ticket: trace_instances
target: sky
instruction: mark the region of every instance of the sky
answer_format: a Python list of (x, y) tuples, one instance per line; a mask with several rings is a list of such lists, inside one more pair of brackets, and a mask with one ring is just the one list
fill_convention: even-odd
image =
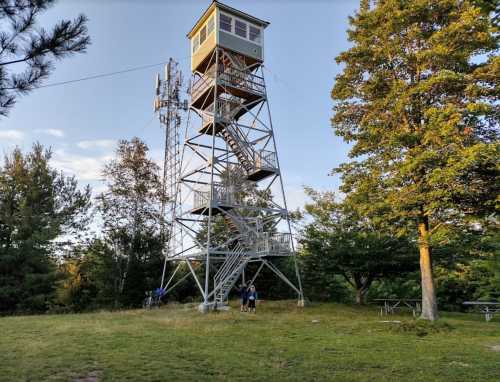
[[(333, 103), (329, 95), (335, 78), (341, 69), (335, 62), (335, 57), (349, 47), (346, 35), (348, 16), (353, 14), (359, 4), (358, 0), (225, 0), (224, 3), (272, 23), (265, 31), (265, 71), (268, 96), (286, 194), (290, 209), (300, 208), (306, 200), (303, 190), (304, 184), (320, 190), (336, 190), (340, 179), (328, 175), (333, 168), (347, 160), (348, 146), (334, 134), (330, 124)], [(36, 140), (53, 150), (52, 165), (71, 175), (76, 175), (81, 185), (90, 184), (96, 193), (103, 189), (100, 172), (104, 163), (113, 157), (117, 140), (138, 137), (148, 143), (153, 158), (161, 159), (163, 133), (152, 109), (155, 74), (163, 70), (162, 65), (153, 68), (61, 86), (41, 88), (20, 99), (8, 117), (0, 120), (0, 151), (4, 156), (16, 146), (27, 152)], [(88, 27), (92, 42), (86, 54), (79, 54), (56, 63), (56, 70), (46, 83), (53, 83), (163, 62), (172, 57), (178, 61), (185, 77), (189, 77), (190, 49), (186, 34), (211, 2), (207, 0), (61, 0), (40, 18), (40, 25), (48, 28), (60, 19), (74, 18), (82, 12), (89, 17)]]

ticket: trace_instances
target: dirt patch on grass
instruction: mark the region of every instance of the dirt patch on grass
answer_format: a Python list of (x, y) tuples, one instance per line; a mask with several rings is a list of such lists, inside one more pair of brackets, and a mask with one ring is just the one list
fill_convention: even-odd
[(446, 322), (430, 322), (422, 320), (415, 320), (413, 321), (400, 321), (402, 322), (395, 321), (390, 324), (389, 330), (394, 333), (405, 333), (414, 334), (419, 337), (427, 336), (429, 334), (450, 332), (454, 328)]
[(99, 382), (100, 380), (99, 375), (100, 375), (99, 371), (92, 371), (83, 376), (81, 376), (74, 379), (73, 382)]
[(488, 346), (491, 350), (496, 352), (500, 352), (500, 344), (495, 344), (497, 345), (492, 345)]

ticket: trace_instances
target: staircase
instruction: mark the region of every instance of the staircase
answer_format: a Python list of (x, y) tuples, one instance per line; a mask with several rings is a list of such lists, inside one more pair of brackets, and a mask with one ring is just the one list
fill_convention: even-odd
[(254, 169), (254, 162), (255, 152), (242, 133), (238, 128), (231, 125), (227, 125), (222, 132), (222, 136), (238, 159), (239, 162), (243, 167), (247, 173), (251, 173)]
[(246, 65), (243, 59), (237, 55), (229, 53), (230, 52), (225, 51), (221, 58), (223, 66), (227, 68), (233, 67), (239, 70), (245, 70), (246, 66)]
[(226, 214), (224, 214), (224, 220), (225, 222), (232, 234), (233, 235), (235, 236), (240, 234), (240, 231), (237, 225), (232, 217)]
[(221, 267), (217, 272), (214, 277), (215, 303), (218, 305), (224, 305), (231, 290), (235, 284), (249, 260), (249, 258), (244, 252), (244, 246), (239, 242), (234, 249), (232, 254), (226, 257)]

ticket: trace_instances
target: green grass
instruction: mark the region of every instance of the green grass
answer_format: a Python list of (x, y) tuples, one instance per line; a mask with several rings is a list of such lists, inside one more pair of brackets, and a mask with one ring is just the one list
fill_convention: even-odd
[[(498, 316), (488, 324), (479, 315), (447, 314), (436, 326), (413, 320), (410, 315), (379, 317), (374, 307), (359, 308), (333, 304), (312, 305), (301, 311), (291, 302), (265, 302), (259, 306), (258, 315), (240, 313), (237, 309), (205, 315), (198, 313), (192, 305), (179, 305), (152, 311), (132, 311), (66, 315), (50, 315), (0, 318), (0, 381), (7, 381), (219, 381), (322, 381), (500, 381), (500, 321)], [(384, 323), (380, 320), (401, 320), (401, 323)]]

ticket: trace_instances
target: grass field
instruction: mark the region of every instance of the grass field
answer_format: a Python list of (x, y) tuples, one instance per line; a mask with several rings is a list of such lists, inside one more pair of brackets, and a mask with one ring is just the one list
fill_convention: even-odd
[[(414, 320), (408, 315), (379, 317), (375, 307), (359, 308), (333, 304), (312, 305), (300, 311), (292, 302), (263, 302), (257, 314), (240, 313), (237, 309), (205, 315), (198, 313), (192, 305), (177, 305), (159, 310), (65, 315), (50, 315), (0, 318), (0, 381), (208, 381), (212, 380), (243, 381), (468, 381), (500, 381), (500, 321), (498, 317), (489, 323), (484, 322), (482, 317), (468, 314), (446, 314), (436, 326)], [(401, 321), (401, 323), (381, 322), (382, 320)]]

